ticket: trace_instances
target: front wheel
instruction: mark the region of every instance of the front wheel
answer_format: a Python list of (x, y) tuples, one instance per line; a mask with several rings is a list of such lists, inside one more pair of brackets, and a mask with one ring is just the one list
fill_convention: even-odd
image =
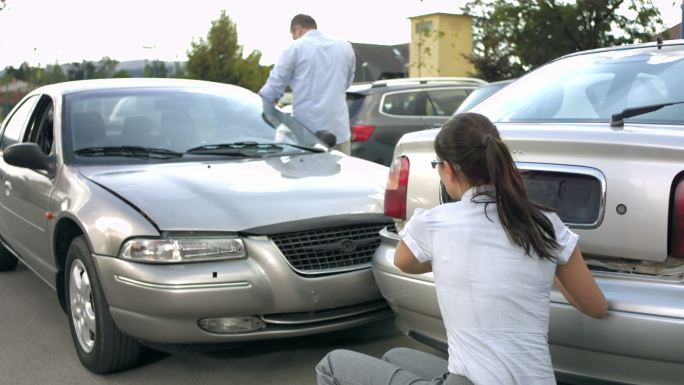
[(72, 242), (67, 253), (65, 288), (68, 300), (67, 309), (72, 338), (81, 363), (89, 370), (98, 374), (103, 374), (123, 370), (133, 366), (138, 362), (141, 351), (140, 344), (120, 331), (115, 324), (109, 312), (109, 307), (100, 284), (88, 244), (83, 236), (78, 236)]
[(18, 260), (14, 255), (1, 244), (0, 245), (0, 271), (9, 271), (13, 270), (17, 266)]

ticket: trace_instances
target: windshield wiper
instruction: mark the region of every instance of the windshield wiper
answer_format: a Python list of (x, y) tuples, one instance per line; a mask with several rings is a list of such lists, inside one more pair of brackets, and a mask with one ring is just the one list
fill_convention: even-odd
[(259, 156), (263, 154), (266, 154), (283, 151), (283, 147), (277, 144), (265, 143), (260, 143), (249, 141), (247, 142), (239, 142), (220, 144), (212, 144), (195, 147), (187, 150), (187, 153), (192, 154), (228, 155)]
[(316, 152), (318, 153), (322, 152), (326, 152), (326, 150), (320, 148), (312, 147), (305, 146), (297, 144), (281, 142), (277, 142), (279, 143), (273, 143), (279, 145), (284, 145), (304, 150), (312, 152)]
[(149, 158), (156, 157), (167, 158), (182, 157), (183, 153), (161, 148), (157, 148), (138, 146), (106, 146), (102, 147), (91, 147), (79, 149), (74, 152), (78, 155), (89, 156), (114, 156), (137, 157)]
[(650, 105), (635, 107), (626, 108), (622, 112), (612, 115), (610, 123), (611, 127), (622, 127), (624, 124), (624, 119), (644, 114), (655, 111), (667, 106), (675, 105), (680, 104), (684, 104), (684, 101), (678, 101), (676, 102), (672, 102)]

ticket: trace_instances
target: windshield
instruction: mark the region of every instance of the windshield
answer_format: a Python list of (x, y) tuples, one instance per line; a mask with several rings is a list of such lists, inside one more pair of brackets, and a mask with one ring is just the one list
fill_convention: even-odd
[(466, 112), (476, 105), (484, 100), (499, 90), (512, 82), (513, 81), (501, 81), (499, 82), (493, 83), (481, 86), (476, 89), (463, 101), (458, 108), (454, 113), (454, 115), (459, 113)]
[[(187, 154), (188, 150), (211, 146), (223, 146), (238, 143), (227, 155), (263, 156), (265, 151), (253, 151), (261, 144), (281, 144), (283, 148), (278, 154), (306, 152), (308, 147), (320, 151), (325, 148), (314, 135), (289, 115), (283, 113), (252, 92), (233, 86), (211, 87), (154, 87), (82, 92), (65, 97), (65, 147), (72, 160), (89, 161), (93, 158), (130, 157), (141, 159), (171, 159), (179, 157), (168, 155), (179, 154), (198, 156), (198, 151)], [(241, 147), (245, 151), (234, 151)]]
[[(472, 111), (483, 114), (497, 122), (610, 122), (611, 116), (628, 108), (670, 102), (684, 101), (684, 46), (663, 46), (660, 50), (655, 47), (601, 52), (565, 58), (544, 66), (506, 87), (476, 106)], [(684, 124), (684, 105), (667, 106), (657, 111), (625, 119), (633, 123)]]

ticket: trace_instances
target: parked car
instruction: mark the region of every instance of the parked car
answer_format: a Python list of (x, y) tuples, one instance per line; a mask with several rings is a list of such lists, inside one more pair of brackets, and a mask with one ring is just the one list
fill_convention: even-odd
[(486, 82), (476, 78), (443, 77), (439, 78), (411, 78), (383, 80), (372, 83), (352, 85), (347, 91), (347, 101), (350, 115), (351, 143), (351, 155), (385, 165), (390, 165), (395, 145), (401, 136), (407, 133), (441, 126), (473, 90)]
[(378, 231), (388, 223), (381, 206), (387, 168), (328, 149), (308, 130), (252, 92), (238, 87), (199, 81), (164, 79), (111, 79), (62, 83), (39, 88), (23, 98), (1, 127), (0, 193), (0, 271), (12, 270), (19, 259), (57, 292), (57, 298), (66, 312), (78, 357), (86, 368), (99, 374), (129, 368), (137, 362), (141, 344), (203, 344), (300, 336), (348, 328), (392, 316), (372, 277), (369, 260), (380, 241)]
[(456, 114), (468, 111), (478, 104), (498, 91), (514, 81), (514, 79), (509, 80), (505, 80), (494, 82), (480, 86), (471, 92), (468, 96), (459, 106), (453, 114)]
[[(560, 378), (577, 376), (630, 384), (682, 384), (684, 371), (684, 264), (684, 84), (684, 40), (660, 44), (655, 43), (589, 51), (564, 56), (530, 73), (488, 98), (470, 111), (486, 115), (495, 123), (524, 176), (530, 198), (555, 209), (563, 220), (580, 235), (580, 245), (587, 263), (609, 302), (609, 315), (604, 319), (593, 319), (574, 309), (558, 291), (551, 292), (551, 315), (548, 336), (554, 367)], [(373, 260), (375, 277), (383, 294), (397, 315), (398, 326), (411, 337), (435, 347), (445, 349), (446, 340), (431, 274), (417, 275), (404, 274), (393, 266), (393, 256), (398, 237), (394, 226), (382, 230), (383, 241)], [(406, 134), (397, 145), (385, 199), (385, 212), (397, 219), (396, 227), (401, 228), (414, 210), (451, 202), (429, 162), (435, 158), (433, 143), (437, 129)]]

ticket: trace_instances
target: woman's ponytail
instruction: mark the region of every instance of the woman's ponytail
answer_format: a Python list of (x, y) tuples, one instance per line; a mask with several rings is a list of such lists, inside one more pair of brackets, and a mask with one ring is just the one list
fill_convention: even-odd
[(528, 256), (533, 251), (542, 258), (554, 260), (554, 251), (558, 246), (552, 224), (542, 211), (543, 208), (529, 201), (522, 176), (518, 170), (506, 145), (501, 139), (495, 126), (483, 115), (472, 113), (465, 113), (454, 116), (445, 124), (435, 139), (435, 150), (439, 157), (459, 166), (473, 186), (490, 185), (494, 187), (493, 192), (479, 192), (490, 197), (497, 203), (497, 212), (503, 228), (511, 241), (523, 248)]

